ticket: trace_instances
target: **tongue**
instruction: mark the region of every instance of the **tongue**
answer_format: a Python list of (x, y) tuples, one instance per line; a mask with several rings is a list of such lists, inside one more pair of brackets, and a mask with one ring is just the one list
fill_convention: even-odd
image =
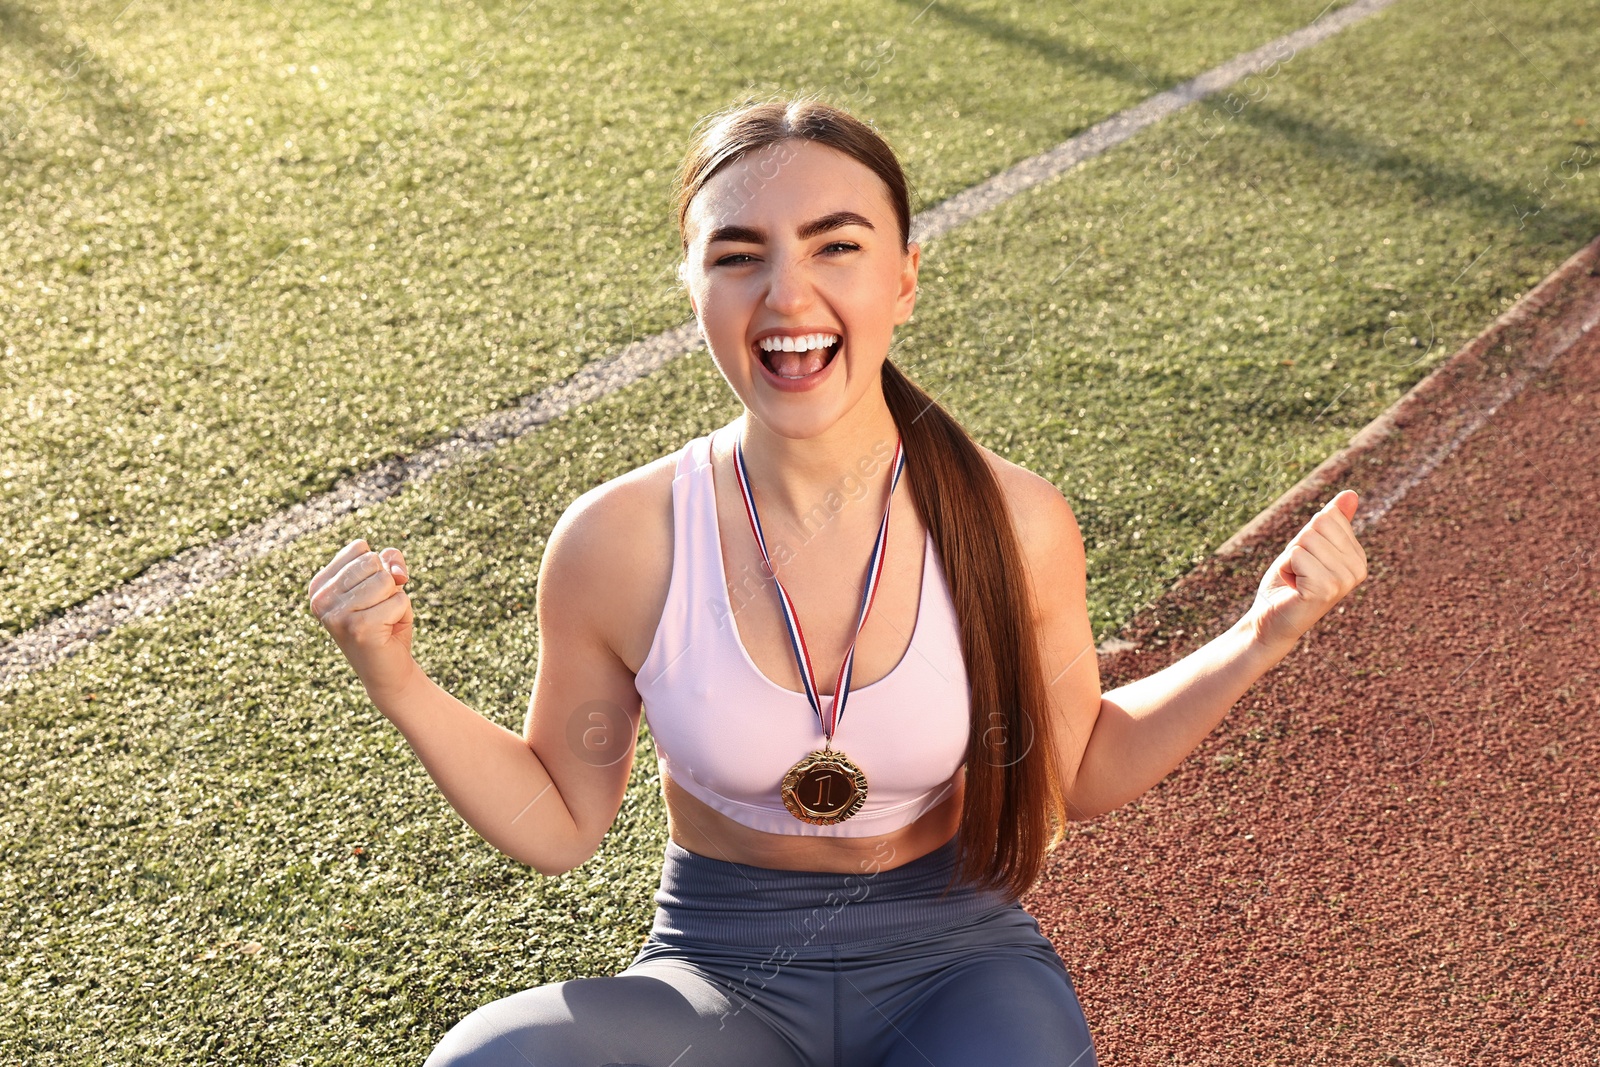
[(778, 375), (788, 377), (797, 377), (812, 374), (822, 369), (827, 360), (828, 351), (825, 347), (802, 352), (775, 351), (770, 354), (770, 364)]

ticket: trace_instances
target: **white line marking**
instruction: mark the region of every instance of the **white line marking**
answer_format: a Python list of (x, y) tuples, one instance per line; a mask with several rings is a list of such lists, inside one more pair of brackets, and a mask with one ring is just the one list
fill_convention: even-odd
[(1242, 78), (1283, 59), (1282, 52), (1286, 47), (1292, 53), (1302, 47), (1314, 44), (1389, 6), (1395, 0), (1361, 0), (1317, 19), (1313, 23), (1239, 56), (1100, 122), (1058, 146), (1016, 164), (1009, 169), (967, 189), (919, 215), (913, 227), (913, 239), (924, 240), (944, 234), (1026, 190), (1031, 189), (1104, 152), (1191, 103), (1227, 87)]
[(1600, 323), (1600, 309), (1594, 309), (1585, 319), (1582, 324), (1545, 353), (1531, 359), (1513, 375), (1507, 378), (1488, 406), (1475, 412), (1453, 436), (1426, 454), (1412, 471), (1394, 487), (1368, 501), (1363, 499), (1361, 512), (1351, 526), (1357, 534), (1376, 523), (1406, 495), (1493, 417), (1504, 404), (1518, 396), (1531, 381), (1546, 370), (1583, 336)]
[[(493, 412), (456, 430), (448, 438), (409, 457), (396, 457), (337, 482), (329, 491), (291, 506), (218, 541), (192, 547), (22, 633), (0, 648), (0, 685), (27, 675), (83, 650), (98, 637), (142, 617), (153, 616), (173, 604), (235, 574), (256, 559), (334, 524), (347, 513), (383, 502), (408, 485), (422, 482), (462, 461), (524, 437), (580, 404), (606, 395), (644, 377), (673, 360), (701, 347), (697, 325), (692, 321), (626, 346), (616, 355), (590, 363), (565, 380), (523, 399), (516, 407)], [(913, 220), (913, 239), (924, 241), (941, 236), (1018, 195), (1110, 149), (1164, 117), (1281, 58), (1282, 51), (1314, 44), (1391, 5), (1396, 0), (1360, 0), (1329, 14), (1326, 8), (1311, 24), (1228, 61), (1105, 120), (1044, 153), (1031, 157), (923, 212)]]

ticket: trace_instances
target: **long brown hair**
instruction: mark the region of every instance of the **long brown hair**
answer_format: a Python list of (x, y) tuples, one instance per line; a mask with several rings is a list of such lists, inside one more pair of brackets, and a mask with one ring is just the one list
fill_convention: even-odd
[[(1037, 880), (1048, 852), (1064, 839), (1067, 807), (1034, 623), (1034, 607), (1022, 553), (998, 482), (981, 450), (960, 424), (887, 358), (880, 373), (884, 396), (902, 439), (913, 500), (939, 555), (958, 619), (970, 694), (971, 722), (956, 878), (1023, 896)], [(907, 180), (893, 150), (873, 128), (843, 110), (806, 97), (744, 104), (711, 117), (696, 134), (677, 181), (679, 231), (687, 250), (686, 217), (691, 200), (714, 174), (744, 154), (795, 139), (819, 142), (854, 158), (881, 177), (897, 215), (903, 250), (909, 246), (911, 215)]]

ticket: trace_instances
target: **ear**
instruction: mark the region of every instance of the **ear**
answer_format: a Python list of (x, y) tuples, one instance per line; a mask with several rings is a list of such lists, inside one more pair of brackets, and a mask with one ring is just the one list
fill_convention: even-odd
[(895, 302), (895, 324), (902, 324), (908, 321), (913, 314), (917, 290), (917, 279), (920, 262), (920, 245), (916, 242), (910, 242), (903, 258), (899, 289)]
[(679, 262), (676, 272), (677, 276), (687, 295), (691, 306), (691, 310), (697, 319), (699, 315), (692, 290), (688, 282), (688, 263), (686, 259)]

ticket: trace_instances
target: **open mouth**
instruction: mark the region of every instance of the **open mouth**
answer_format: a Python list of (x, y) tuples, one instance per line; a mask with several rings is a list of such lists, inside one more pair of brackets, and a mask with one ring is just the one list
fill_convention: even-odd
[(821, 372), (830, 364), (842, 345), (842, 337), (832, 334), (812, 334), (801, 337), (768, 337), (757, 343), (757, 353), (762, 362), (775, 376), (788, 380), (799, 380)]

